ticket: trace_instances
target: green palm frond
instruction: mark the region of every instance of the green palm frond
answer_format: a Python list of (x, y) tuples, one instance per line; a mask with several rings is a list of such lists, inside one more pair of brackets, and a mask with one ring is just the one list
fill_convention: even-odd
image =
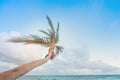
[(59, 27), (60, 25), (58, 21), (57, 24), (57, 28), (56, 32), (59, 33)]
[(50, 35), (47, 31), (41, 30), (38, 31), (48, 36), (50, 36)]
[(38, 35), (28, 34), (30, 35), (25, 37), (28, 38), (30, 38), (36, 40), (41, 39)]
[(49, 40), (45, 39), (39, 37), (34, 35), (30, 35), (30, 36), (25, 37), (27, 36), (23, 37), (19, 37), (8, 40), (8, 42), (20, 43), (29, 44), (39, 44), (43, 46), (48, 47), (50, 46), (50, 44)]
[(54, 42), (55, 37), (55, 33), (48, 29), (49, 30), (47, 30), (50, 35), (49, 37), (51, 42)]
[(38, 31), (44, 34), (44, 36), (40, 37), (42, 36), (30, 34), (27, 36), (19, 37), (10, 39), (10, 40), (7, 41), (10, 42), (18, 43), (31, 44), (36, 44), (41, 45), (45, 47), (51, 47), (51, 45), (54, 45), (55, 47), (55, 52), (53, 52), (53, 57), (52, 55), (51, 59), (54, 59), (56, 55), (57, 55), (63, 51), (63, 47), (61, 46), (56, 45), (59, 41), (59, 29), (60, 25), (58, 21), (57, 24), (57, 28), (55, 29), (51, 20), (48, 16), (46, 16), (48, 23), (50, 27), (50, 29), (45, 30), (47, 31), (41, 30)]
[(55, 33), (56, 40), (55, 38), (55, 43), (58, 43), (59, 39), (59, 21), (57, 24), (56, 35)]
[(47, 15), (46, 17), (48, 21), (49, 26), (50, 26), (52, 31), (55, 32), (53, 24), (51, 20)]
[[(41, 30), (38, 31), (46, 35), (42, 36), (44, 37), (40, 37), (39, 35), (33, 35), (31, 34), (27, 36), (15, 38), (9, 40), (9, 42), (19, 43), (32, 44), (37, 44), (48, 47), (51, 45), (49, 44), (57, 44), (59, 40), (59, 27), (60, 25), (58, 21), (57, 23), (57, 27), (55, 30), (53, 24), (51, 20), (48, 16), (46, 16), (48, 23), (50, 27), (50, 29), (46, 30), (47, 31)], [(58, 53), (62, 51), (64, 49), (62, 47), (58, 46), (56, 46), (57, 52)]]
[(65, 49), (61, 46), (56, 46), (56, 55), (57, 55), (62, 52), (63, 52), (63, 49)]

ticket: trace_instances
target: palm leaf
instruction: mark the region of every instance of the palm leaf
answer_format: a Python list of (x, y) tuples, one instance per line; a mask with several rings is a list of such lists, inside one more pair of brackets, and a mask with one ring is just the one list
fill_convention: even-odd
[[(15, 38), (9, 40), (9, 42), (19, 43), (32, 44), (37, 44), (47, 47), (51, 46), (49, 45), (52, 44), (57, 44), (59, 40), (59, 26), (60, 26), (58, 21), (57, 23), (57, 27), (55, 30), (53, 24), (51, 20), (47, 15), (46, 17), (48, 21), (48, 23), (50, 27), (51, 28), (46, 31), (43, 30), (39, 30), (40, 32), (46, 35), (46, 36), (41, 37), (37, 35), (33, 35), (31, 34), (27, 36)], [(63, 47), (60, 46), (56, 46), (56, 54), (58, 54), (63, 51)]]
[(57, 55), (62, 52), (63, 52), (63, 49), (65, 49), (61, 46), (56, 46), (56, 55)]
[(48, 21), (49, 26), (50, 25), (52, 31), (55, 32), (53, 24), (50, 18), (48, 17), (50, 16), (46, 16), (46, 17)]
[(56, 32), (59, 33), (59, 26), (60, 26), (58, 21), (57, 23), (57, 28)]
[(55, 38), (57, 39), (55, 39), (55, 43), (58, 43), (59, 39), (59, 23), (58, 21), (57, 26)]
[(39, 30), (40, 32), (48, 36), (49, 36), (51, 35), (47, 32), (43, 30)]
[(28, 38), (35, 39), (37, 40), (41, 38), (37, 35), (29, 34)]
[(48, 29), (48, 33), (50, 34), (49, 39), (50, 37), (51, 42), (54, 42), (55, 37), (55, 33)]
[(50, 45), (50, 41), (49, 38), (45, 37), (41, 38), (37, 35), (32, 35), (30, 34), (31, 39), (33, 39), (37, 41), (39, 41), (40, 44), (44, 46), (45, 44), (45, 46), (49, 46)]
[(37, 44), (47, 47), (51, 46), (50, 45), (50, 41), (49, 43), (47, 39), (43, 39), (39, 37), (39, 38), (34, 35), (35, 36), (31, 35), (30, 37), (22, 37), (14, 38), (7, 41), (10, 42), (18, 43), (31, 44)]

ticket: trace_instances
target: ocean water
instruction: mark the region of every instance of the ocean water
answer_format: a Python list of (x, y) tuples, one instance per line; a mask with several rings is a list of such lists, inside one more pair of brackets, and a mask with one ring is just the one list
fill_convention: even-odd
[(18, 80), (120, 80), (120, 75), (25, 75), (27, 76), (23, 76), (17, 79)]

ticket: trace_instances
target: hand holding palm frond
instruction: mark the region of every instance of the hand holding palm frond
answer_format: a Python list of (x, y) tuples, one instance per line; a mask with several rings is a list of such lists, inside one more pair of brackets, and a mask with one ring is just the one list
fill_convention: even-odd
[(32, 44), (37, 44), (41, 45), (45, 47), (49, 47), (52, 45), (50, 44), (55, 45), (56, 50), (55, 55), (56, 55), (63, 51), (63, 47), (56, 45), (59, 41), (59, 23), (57, 23), (57, 28), (55, 31), (53, 24), (51, 20), (47, 15), (46, 17), (48, 21), (48, 23), (50, 27), (51, 28), (46, 31), (42, 30), (39, 30), (39, 32), (40, 32), (46, 35), (46, 36), (41, 37), (37, 35), (31, 35), (31, 34), (27, 36), (23, 37), (19, 37), (15, 38), (9, 40), (9, 42), (19, 43)]

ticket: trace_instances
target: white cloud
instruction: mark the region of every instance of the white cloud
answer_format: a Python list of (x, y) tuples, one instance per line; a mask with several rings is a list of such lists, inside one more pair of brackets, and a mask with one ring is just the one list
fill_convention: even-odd
[(88, 51), (84, 46), (83, 48), (75, 49), (65, 49), (64, 53), (63, 53), (56, 58), (55, 60), (50, 63), (52, 64), (46, 64), (34, 70), (33, 71), (32, 73), (30, 72), (29, 74), (113, 74), (111, 73), (115, 74), (120, 73), (120, 69), (117, 67), (110, 65), (99, 60), (100, 61), (90, 61), (90, 57)]
[[(59, 55), (55, 60), (51, 61), (50, 61), (46, 64), (43, 65), (38, 68), (35, 69), (31, 72), (28, 74), (103, 74), (116, 73), (120, 73), (120, 69), (107, 63), (104, 63), (104, 62), (100, 60), (96, 61), (90, 61), (90, 56), (89, 51), (87, 47), (83, 45), (81, 48), (65, 48), (64, 52)], [(41, 46), (35, 45), (29, 45), (17, 44), (6, 42), (5, 41), (11, 37), (20, 36), (20, 33), (16, 32), (11, 32), (9, 33), (0, 33), (0, 38), (1, 36), (0, 43), (0, 72), (7, 70), (14, 67), (19, 64), (19, 65), (30, 61), (33, 60), (38, 59), (42, 57), (44, 57), (45, 54), (47, 54), (47, 49), (42, 48)]]

